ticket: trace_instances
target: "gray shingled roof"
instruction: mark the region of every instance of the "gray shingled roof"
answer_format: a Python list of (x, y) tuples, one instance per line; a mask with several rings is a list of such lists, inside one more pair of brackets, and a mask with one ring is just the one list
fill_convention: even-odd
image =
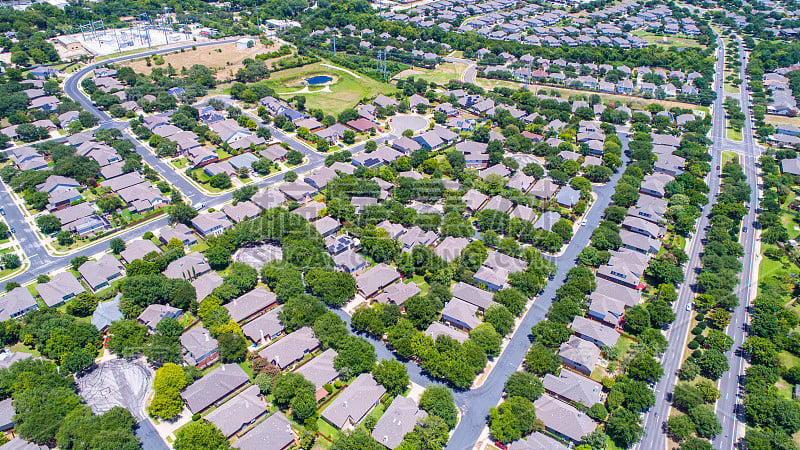
[(234, 448), (238, 448), (244, 450), (261, 450), (282, 449), (287, 447), (294, 442), (294, 436), (292, 432), (290, 421), (278, 410), (245, 434), (242, 437), (231, 444)]
[(243, 427), (252, 423), (259, 417), (268, 411), (261, 398), (260, 389), (257, 385), (252, 385), (205, 416), (204, 418), (215, 425), (226, 437), (230, 437), (240, 431)]
[(355, 424), (360, 422), (365, 416), (376, 404), (386, 392), (385, 388), (377, 383), (370, 373), (363, 373), (356, 378), (350, 385), (323, 410), (321, 416), (336, 427), (341, 429), (349, 420)]
[(419, 409), (415, 401), (409, 398), (401, 396), (397, 396), (378, 421), (370, 435), (377, 441), (392, 450), (401, 444), (406, 433), (413, 431), (416, 423), (427, 416), (426, 412)]
[(203, 411), (212, 405), (230, 394), (249, 381), (249, 378), (242, 368), (235, 364), (224, 364), (215, 369), (186, 388), (181, 394), (191, 412), (196, 413)]

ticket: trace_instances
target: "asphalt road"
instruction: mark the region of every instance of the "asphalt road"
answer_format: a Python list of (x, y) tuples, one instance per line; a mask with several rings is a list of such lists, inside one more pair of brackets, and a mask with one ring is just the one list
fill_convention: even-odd
[(689, 260), (686, 264), (686, 278), (680, 289), (678, 299), (675, 303), (676, 318), (667, 332), (668, 350), (662, 358), (661, 363), (665, 374), (654, 387), (656, 403), (644, 416), (645, 435), (636, 447), (640, 449), (667, 449), (666, 422), (671, 403), (667, 398), (667, 394), (671, 392), (676, 382), (688, 331), (694, 310), (687, 310), (687, 305), (693, 305), (695, 282), (700, 267), (700, 256), (703, 246), (702, 242), (715, 196), (719, 189), (719, 172), (716, 168), (721, 162), (721, 156), (726, 135), (725, 115), (722, 103), (724, 97), (723, 84), (724, 58), (724, 47), (721, 38), (717, 37), (717, 60), (715, 70), (716, 75), (714, 83), (715, 89), (718, 94), (714, 103), (712, 121), (712, 160), (710, 164), (712, 169), (709, 174), (707, 183), (710, 189), (710, 201), (703, 207), (701, 216), (696, 225), (696, 232), (687, 249)]
[(595, 186), (594, 191), (597, 195), (597, 199), (586, 217), (587, 225), (580, 227), (562, 255), (553, 259), (556, 264), (555, 278), (551, 280), (526, 314), (511, 341), (501, 355), (490, 375), (481, 387), (468, 391), (456, 392), (454, 398), (462, 416), (446, 448), (452, 450), (472, 449), (486, 424), (490, 408), (496, 406), (501, 400), (506, 379), (520, 367), (531, 344), (530, 330), (532, 326), (543, 320), (554, 298), (556, 290), (564, 283), (567, 272), (575, 265), (575, 260), (579, 252), (589, 244), (592, 231), (599, 225), (605, 209), (610, 203), (617, 182), (621, 176), (628, 161), (624, 151), (628, 148), (627, 134), (619, 133), (623, 144), (623, 166), (614, 174), (609, 182), (602, 186)]
[(746, 56), (741, 38), (737, 38), (741, 65), (740, 77), (743, 81), (741, 89), (742, 110), (745, 116), (745, 124), (743, 128), (743, 151), (740, 155), (742, 166), (752, 190), (746, 216), (743, 220), (743, 226), (748, 227), (748, 231), (741, 234), (740, 241), (744, 249), (743, 266), (737, 291), (739, 305), (732, 314), (727, 333), (734, 341), (731, 351), (725, 353), (731, 367), (721, 378), (719, 386), (721, 395), (716, 404), (716, 413), (722, 425), (722, 432), (712, 441), (715, 449), (733, 449), (739, 441), (737, 433), (745, 423), (743, 400), (744, 394), (742, 387), (747, 362), (740, 351), (745, 339), (748, 317), (747, 310), (753, 290), (757, 288), (757, 275), (752, 272), (757, 270), (755, 248), (755, 230), (756, 212), (758, 208), (758, 183), (756, 169), (756, 164), (760, 155), (760, 150), (754, 139), (750, 109), (750, 99), (745, 74), (747, 63)]

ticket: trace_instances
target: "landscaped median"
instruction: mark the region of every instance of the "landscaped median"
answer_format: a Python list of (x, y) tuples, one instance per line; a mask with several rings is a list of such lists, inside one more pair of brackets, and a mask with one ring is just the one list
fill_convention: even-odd
[(740, 303), (734, 291), (743, 264), (738, 260), (744, 250), (738, 241), (743, 217), (748, 213), (744, 203), (749, 200), (751, 190), (740, 165), (734, 158), (722, 167), (720, 193), (716, 199), (712, 211), (702, 259), (702, 272), (697, 276), (698, 294), (694, 299), (694, 306), (697, 313), (693, 318), (690, 333), (695, 337), (687, 343), (686, 357), (678, 374), (680, 382), (674, 388), (672, 402), (674, 407), (667, 422), (668, 433), (675, 442), (710, 439), (720, 432), (722, 427), (714, 412), (713, 406), (720, 393), (717, 387), (718, 381), (730, 365), (725, 354), (731, 350), (734, 341), (726, 332), (738, 332), (738, 330), (728, 330), (732, 312)]

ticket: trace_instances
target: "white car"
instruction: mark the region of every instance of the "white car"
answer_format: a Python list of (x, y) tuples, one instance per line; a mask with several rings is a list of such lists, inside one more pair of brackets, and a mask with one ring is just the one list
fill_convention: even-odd
[(588, 220), (584, 219), (581, 224), (581, 226), (585, 226), (587, 225), (587, 221)]
[(686, 306), (686, 310), (689, 311), (691, 311), (692, 307), (692, 304), (690, 303), (689, 302)]

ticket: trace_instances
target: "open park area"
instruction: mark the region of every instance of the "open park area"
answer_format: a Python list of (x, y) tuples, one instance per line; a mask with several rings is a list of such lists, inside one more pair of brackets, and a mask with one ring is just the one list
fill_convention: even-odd
[[(279, 96), (286, 99), (301, 94), (306, 97), (306, 107), (310, 109), (318, 108), (328, 113), (337, 114), (348, 108), (354, 107), (361, 99), (382, 94), (389, 95), (397, 89), (390, 84), (377, 81), (362, 75), (356, 74), (346, 69), (336, 67), (323, 62), (319, 62), (305, 66), (273, 72), (270, 78), (262, 82), (275, 90)], [(331, 77), (330, 81), (309, 86), (307, 80), (316, 77)]]

